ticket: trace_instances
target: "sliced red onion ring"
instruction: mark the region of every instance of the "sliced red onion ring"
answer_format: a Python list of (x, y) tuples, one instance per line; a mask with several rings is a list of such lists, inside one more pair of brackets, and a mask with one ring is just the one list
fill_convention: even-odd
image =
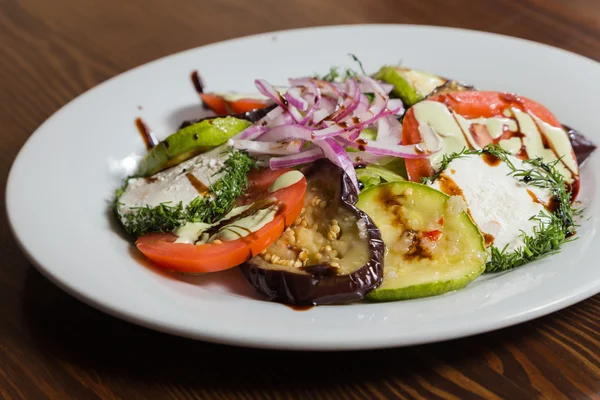
[(308, 150), (292, 155), (281, 157), (275, 157), (271, 158), (269, 163), (271, 169), (289, 168), (298, 165), (307, 163), (312, 162), (324, 157), (322, 149), (317, 147), (312, 149)]
[(314, 83), (314, 78), (306, 77), (301, 77), (299, 78), (292, 78), (288, 79), (289, 85), (292, 86), (303, 86), (308, 87), (312, 83)]
[(389, 99), (387, 103), (387, 105), (388, 109), (393, 110), (398, 110), (394, 112), (394, 115), (401, 115), (404, 113), (405, 109), (404, 110), (404, 105), (401, 99)]
[[(361, 92), (366, 93), (374, 93), (376, 89), (373, 86), (371, 82), (361, 82), (360, 84), (360, 88)], [(393, 90), (394, 86), (390, 84), (383, 82), (378, 82), (379, 86), (381, 89), (383, 93), (388, 94)]]
[(360, 98), (359, 104), (354, 112), (354, 116), (355, 115), (361, 114), (367, 111), (370, 106), (370, 102), (365, 94), (361, 93)]
[[(365, 82), (370, 84), (373, 89), (374, 99), (373, 103), (369, 107), (368, 111), (374, 115), (379, 114), (380, 111), (386, 109), (389, 98), (384, 90), (378, 82), (371, 78), (363, 75), (358, 78), (364, 83)], [(394, 113), (400, 110), (393, 110)], [(362, 116), (361, 119), (365, 119)]]
[(391, 128), (390, 121), (388, 117), (382, 117), (376, 121), (377, 127), (377, 139), (389, 138), (391, 134)]
[(343, 169), (346, 174), (350, 177), (357, 190), (360, 191), (358, 180), (353, 164), (348, 156), (348, 155), (343, 147), (333, 139), (326, 139), (322, 140), (315, 140), (313, 143), (322, 149), (325, 156), (327, 158), (336, 165)]
[(356, 165), (369, 164), (384, 164), (396, 158), (392, 156), (382, 156), (373, 154), (369, 152), (361, 151), (357, 151), (355, 152), (347, 152), (348, 156), (355, 167)]
[(351, 130), (363, 129), (365, 127), (373, 123), (383, 116), (391, 114), (389, 110), (382, 109), (379, 113), (374, 115), (369, 111), (353, 118), (354, 119), (360, 122), (353, 124), (348, 124), (347, 122), (335, 123), (325, 128), (314, 131), (314, 136), (316, 139), (333, 138)]
[(334, 112), (337, 106), (335, 101), (330, 98), (326, 97), (323, 97), (321, 101), (322, 108), (326, 110), (330, 114)]
[(250, 126), (241, 132), (231, 138), (232, 139), (252, 140), (257, 138), (263, 134), (268, 130), (267, 126), (258, 124), (255, 124)]
[(265, 121), (269, 122), (274, 120), (278, 117), (283, 114), (285, 110), (282, 107), (278, 106), (274, 108), (274, 109), (267, 113), (267, 115), (257, 122), (257, 124), (261, 124)]
[(384, 91), (385, 93), (389, 95), (390, 92), (394, 89), (394, 85), (384, 82), (379, 81), (379, 83), (381, 87)]
[(338, 111), (340, 111), (338, 115), (334, 115), (331, 119), (337, 122), (341, 121), (353, 113), (356, 109), (360, 103), (360, 94), (361, 94), (358, 83), (353, 79), (347, 79), (347, 90), (348, 96)]
[(381, 143), (386, 142), (392, 142), (395, 144), (401, 143), (402, 133), (402, 124), (393, 116), (389, 115), (379, 119), (377, 122), (378, 126), (377, 135), (376, 141)]
[(285, 110), (287, 107), (287, 101), (283, 97), (271, 84), (266, 81), (262, 79), (255, 79), (255, 85), (261, 94), (265, 95), (271, 99), (281, 107)]
[[(270, 157), (269, 166), (274, 169), (293, 166), (309, 162), (325, 157), (345, 171), (358, 189), (358, 182), (353, 164), (374, 162), (395, 157), (410, 158), (421, 158), (430, 156), (433, 145), (426, 146), (422, 143), (406, 146), (401, 144), (402, 125), (398, 121), (396, 115), (404, 113), (404, 104), (398, 99), (389, 99), (388, 93), (392, 90), (391, 85), (384, 84), (366, 76), (359, 76), (355, 79), (350, 77), (342, 83), (333, 83), (311, 78), (289, 79), (290, 86), (286, 91), (284, 96), (265, 80), (255, 80), (258, 90), (279, 106), (263, 119), (235, 138), (234, 146), (262, 156), (272, 154), (285, 155), (281, 157)], [(360, 138), (361, 132), (368, 127), (377, 127), (377, 140), (367, 140)], [(306, 141), (317, 147), (304, 151), (300, 150)], [(429, 144), (439, 142), (432, 142), (434, 137), (426, 132), (423, 136)], [(365, 95), (365, 91), (373, 93), (374, 99), (372, 104)], [(362, 150), (357, 152), (346, 152), (345, 147), (350, 147)]]
[(297, 108), (291, 105), (288, 106), (288, 111), (294, 121), (294, 122), (298, 123), (299, 121), (303, 119), (303, 116)]
[[(279, 106), (268, 112), (266, 116), (265, 116), (249, 127), (241, 132), (232, 137), (232, 139), (238, 139), (251, 140), (255, 139), (267, 131), (270, 124), (278, 118), (285, 114), (283, 109)], [(291, 121), (291, 116), (287, 118)], [(278, 125), (277, 123), (273, 125)], [(284, 121), (282, 118), (282, 122)]]
[(294, 107), (301, 111), (306, 111), (308, 108), (308, 101), (301, 97), (301, 87), (293, 87), (286, 91), (284, 96), (288, 103)]
[(308, 141), (313, 141), (313, 132), (310, 128), (294, 124), (287, 124), (273, 127), (270, 130), (259, 137), (258, 140), (268, 142), (284, 141), (296, 139)]
[(315, 83), (320, 89), (323, 95), (329, 96), (334, 98), (338, 98), (342, 95), (342, 91), (335, 86), (335, 85), (331, 83), (326, 81), (313, 79)]
[(295, 115), (294, 115), (293, 111), (290, 110), (289, 103), (271, 84), (266, 81), (262, 79), (255, 79), (255, 85), (260, 93), (268, 97), (272, 100), (279, 106), (285, 110), (291, 112), (294, 122), (298, 123), (298, 119), (297, 119), (299, 112)]
[(312, 121), (312, 125), (316, 126), (320, 124), (321, 122), (335, 111), (336, 105), (331, 99), (326, 97), (322, 97), (320, 101), (320, 108), (314, 112)]
[(415, 159), (428, 157), (434, 152), (423, 152), (419, 144), (411, 145), (402, 145), (390, 143), (380, 143), (376, 141), (370, 141), (363, 139), (359, 139), (356, 141), (351, 141), (341, 136), (339, 136), (334, 139), (342, 145), (358, 149), (362, 151), (367, 151), (375, 155), (386, 156), (391, 156)]
[(312, 81), (309, 81), (307, 87), (311, 89), (311, 92), (308, 92), (312, 95), (314, 95), (314, 101), (311, 107), (308, 111), (303, 119), (298, 122), (302, 125), (305, 125), (311, 122), (315, 113), (319, 108), (321, 104), (321, 98), (322, 98), (320, 90), (316, 84)]
[(330, 115), (330, 111), (329, 113), (326, 109), (323, 108), (316, 111), (313, 116), (313, 124), (317, 124), (323, 121), (326, 117)]
[(357, 129), (350, 131), (347, 135), (347, 137), (348, 139), (353, 141), (357, 139), (359, 139), (358, 138), (362, 132), (362, 129)]
[(264, 154), (283, 155), (295, 154), (299, 152), (304, 142), (300, 140), (295, 140), (288, 142), (265, 142), (249, 140), (234, 140), (230, 139), (227, 144), (237, 149), (247, 150), (250, 153)]
[(289, 113), (285, 112), (266, 125), (269, 127), (273, 127), (281, 125), (288, 125), (293, 123), (294, 122), (292, 117)]

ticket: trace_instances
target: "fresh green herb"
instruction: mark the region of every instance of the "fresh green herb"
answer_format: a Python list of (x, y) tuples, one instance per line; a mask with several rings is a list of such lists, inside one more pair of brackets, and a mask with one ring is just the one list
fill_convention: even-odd
[(214, 223), (231, 210), (236, 199), (242, 195), (248, 184), (247, 173), (256, 166), (255, 161), (245, 152), (231, 150), (229, 156), (224, 163), (225, 165), (216, 173), (223, 173), (223, 177), (210, 186), (210, 195), (202, 197), (198, 196), (184, 208), (183, 203), (175, 204), (164, 203), (153, 207), (148, 206), (132, 208), (133, 212), (121, 216), (117, 211), (119, 200), (125, 189), (126, 185), (117, 190), (115, 198), (115, 211), (126, 232), (133, 237), (138, 237), (151, 232), (167, 232), (172, 231), (186, 222), (193, 222)]
[(331, 67), (328, 73), (322, 76), (317, 75), (313, 76), (318, 79), (330, 82), (338, 82), (343, 81), (349, 78), (356, 78), (359, 74), (348, 67), (344, 72), (340, 72), (338, 67)]
[(538, 225), (534, 227), (532, 236), (529, 236), (522, 232), (523, 246), (511, 252), (506, 252), (506, 247), (501, 250), (494, 246), (490, 246), (491, 257), (486, 266), (486, 272), (500, 272), (515, 268), (536, 260), (558, 252), (561, 246), (565, 243), (574, 240), (565, 233), (565, 227), (554, 213), (550, 213), (543, 211), (538, 215), (532, 219), (538, 221)]
[[(350, 68), (345, 68), (344, 72), (340, 72), (340, 67), (334, 66), (330, 68), (328, 73), (322, 76), (317, 75), (313, 76), (318, 79), (330, 82), (334, 82), (343, 81), (349, 78), (355, 78), (360, 74), (354, 70)], [(356, 55), (349, 53), (348, 55), (356, 62), (357, 62), (361, 71), (362, 75), (368, 75), (365, 71), (361, 62)]]
[(359, 60), (357, 56), (351, 53), (347, 54), (358, 64), (363, 75), (368, 75), (363, 67), (363, 65), (361, 61)]
[(523, 161), (532, 168), (526, 169), (520, 169), (515, 167), (508, 157), (508, 153), (496, 144), (486, 148), (486, 152), (504, 161), (511, 170), (511, 175), (528, 185), (548, 190), (552, 197), (553, 201), (557, 203), (556, 209), (551, 212), (543, 211), (532, 219), (538, 221), (538, 225), (534, 230), (533, 236), (529, 236), (522, 232), (521, 236), (524, 242), (522, 247), (513, 252), (507, 253), (506, 248), (500, 250), (492, 246), (492, 256), (486, 267), (486, 272), (499, 272), (514, 268), (557, 252), (562, 244), (574, 240), (573, 236), (576, 228), (574, 217), (579, 211), (571, 205), (571, 193), (567, 188), (563, 175), (555, 168), (560, 159), (547, 163), (540, 158), (535, 158)]
[(552, 213), (544, 210), (531, 219), (538, 222), (531, 237), (521, 231), (521, 237), (525, 245), (512, 252), (506, 252), (506, 247), (499, 249), (494, 246), (490, 247), (491, 256), (486, 265), (486, 272), (500, 272), (515, 268), (557, 252), (564, 243), (574, 240), (576, 224), (573, 217), (581, 211), (571, 206), (571, 194), (562, 175), (555, 167), (560, 160), (558, 159), (546, 164), (540, 157), (522, 161), (528, 168), (516, 168), (510, 158), (510, 154), (499, 146), (492, 144), (480, 150), (463, 149), (462, 151), (443, 156), (438, 172), (432, 176), (422, 179), (422, 183), (434, 182), (448, 166), (451, 161), (469, 155), (481, 155), (486, 153), (494, 156), (505, 162), (512, 172), (508, 174), (528, 185), (548, 190), (553, 200), (557, 205)]
[(421, 183), (424, 184), (431, 183), (437, 180), (442, 173), (446, 170), (448, 166), (453, 160), (464, 157), (468, 155), (480, 154), (481, 152), (474, 150), (469, 149), (465, 147), (459, 152), (452, 153), (443, 155), (440, 164), (436, 173), (431, 176), (427, 177), (421, 177)]
[(335, 82), (340, 76), (339, 72), (338, 71), (338, 67), (331, 67), (329, 73), (321, 77), (320, 77), (316, 74), (315, 78), (330, 82)]

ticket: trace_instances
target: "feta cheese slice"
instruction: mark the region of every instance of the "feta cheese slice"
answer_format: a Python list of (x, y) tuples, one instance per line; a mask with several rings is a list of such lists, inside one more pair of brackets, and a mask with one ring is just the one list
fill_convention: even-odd
[[(552, 195), (548, 190), (528, 185), (509, 175), (512, 171), (507, 164), (497, 159), (490, 161), (485, 158), (490, 156), (471, 155), (455, 159), (449, 163), (445, 171), (430, 186), (451, 195), (462, 195), (467, 204), (469, 214), (485, 237), (487, 246), (492, 245), (501, 250), (506, 246), (506, 251), (511, 252), (523, 246), (522, 232), (532, 237), (534, 227), (539, 226), (539, 221), (530, 219), (540, 213), (550, 201)], [(530, 168), (518, 158), (510, 156), (510, 160), (516, 168), (526, 170)]]
[(193, 200), (199, 196), (203, 196), (207, 194), (210, 186), (223, 176), (219, 171), (223, 166), (228, 155), (221, 147), (194, 157), (150, 177), (130, 178), (127, 183), (127, 187), (119, 200), (118, 213), (122, 216), (131, 213), (135, 213), (135, 208), (148, 206), (155, 207), (163, 203), (174, 205), (182, 203), (185, 208)]

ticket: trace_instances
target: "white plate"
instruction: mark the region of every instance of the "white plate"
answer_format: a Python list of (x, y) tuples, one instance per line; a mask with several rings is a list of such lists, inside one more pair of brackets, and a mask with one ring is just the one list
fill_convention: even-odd
[(383, 64), (399, 62), (476, 85), (483, 89), (511, 91), (536, 99), (548, 106), (562, 122), (577, 128), (600, 144), (600, 137), (597, 96), (600, 91), (600, 64), (584, 57), (536, 43), (487, 33), (420, 26), (371, 25), (315, 28), (264, 34), (210, 45), (160, 59), (127, 72), (104, 83), (73, 100), (45, 122), (25, 144), (14, 163), (7, 186), (7, 209), (14, 234), (30, 260), (57, 285), (85, 302), (115, 316), (150, 328), (192, 338), (237, 345), (273, 348), (329, 350), (378, 348), (430, 342), (460, 337), (496, 329), (532, 319), (570, 305), (600, 292), (600, 248), (596, 234), (600, 224), (600, 155), (596, 154), (583, 166), (581, 196), (588, 218), (578, 230), (579, 239), (559, 254), (508, 273), (482, 277), (463, 290), (437, 297), (394, 303), (320, 307), (301, 312), (261, 299), (236, 269), (203, 277), (179, 279), (150, 268), (118, 231), (107, 210), (115, 188), (119, 185), (124, 171), (114, 170), (115, 162), (145, 150), (132, 121), (141, 115), (162, 139), (185, 118), (199, 114), (199, 100), (189, 79), (190, 72), (198, 67), (209, 90), (253, 91), (253, 79), (262, 77), (274, 83), (285, 83), (287, 77), (326, 72), (331, 65), (355, 66), (346, 53), (356, 53), (370, 73)]

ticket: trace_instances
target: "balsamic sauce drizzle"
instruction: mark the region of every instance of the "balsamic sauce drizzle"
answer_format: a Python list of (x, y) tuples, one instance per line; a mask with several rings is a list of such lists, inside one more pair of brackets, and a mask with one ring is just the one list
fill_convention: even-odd
[(147, 124), (143, 121), (141, 117), (135, 118), (135, 124), (145, 144), (147, 149), (150, 150), (154, 147), (159, 143), (152, 131)]

